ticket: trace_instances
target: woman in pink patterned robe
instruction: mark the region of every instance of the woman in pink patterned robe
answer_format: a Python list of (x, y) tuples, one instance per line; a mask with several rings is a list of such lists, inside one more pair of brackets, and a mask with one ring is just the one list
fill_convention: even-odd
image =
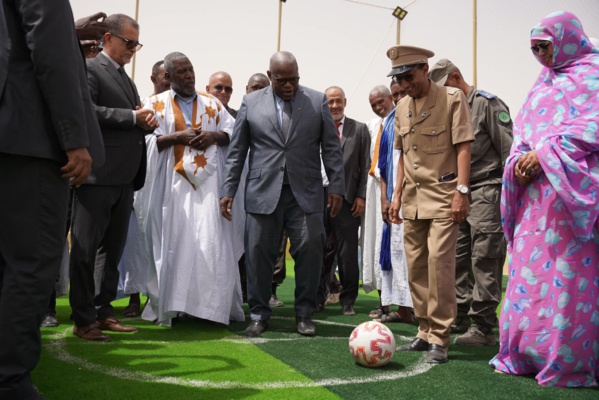
[(509, 280), (500, 320), (500, 352), (490, 362), (498, 372), (517, 375), (533, 374), (540, 385), (562, 387), (597, 386), (599, 375), (599, 57), (599, 50), (591, 44), (577, 17), (567, 12), (555, 12), (544, 18), (531, 32), (531, 49), (543, 68), (514, 123), (514, 142), (505, 167), (501, 207), (504, 231), (508, 241)]

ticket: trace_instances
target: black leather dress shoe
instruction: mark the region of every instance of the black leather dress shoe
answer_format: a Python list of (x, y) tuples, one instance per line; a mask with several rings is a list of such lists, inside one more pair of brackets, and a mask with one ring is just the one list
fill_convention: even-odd
[(429, 350), (429, 343), (419, 338), (416, 338), (409, 343), (410, 344), (403, 345), (397, 348), (397, 350), (402, 351), (425, 351)]
[(298, 333), (305, 336), (314, 336), (316, 333), (316, 329), (314, 324), (311, 318), (305, 317), (296, 317), (296, 321)]
[(262, 333), (268, 329), (268, 324), (266, 320), (252, 320), (248, 326), (245, 330), (245, 336), (250, 337), (257, 337), (261, 336)]
[(435, 344), (431, 344), (428, 351), (426, 359), (427, 363), (438, 364), (444, 363), (448, 361), (448, 348)]
[(54, 313), (50, 313), (46, 314), (40, 326), (43, 327), (55, 327), (59, 326), (59, 323)]
[(342, 315), (347, 316), (352, 316), (356, 314), (353, 305), (343, 305), (342, 308)]

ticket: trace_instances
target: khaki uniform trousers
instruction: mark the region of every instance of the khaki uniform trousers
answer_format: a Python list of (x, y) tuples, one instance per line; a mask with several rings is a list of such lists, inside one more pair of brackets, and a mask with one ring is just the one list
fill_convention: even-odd
[(450, 343), (450, 327), (456, 316), (457, 312), (455, 290), (455, 256), (458, 225), (453, 223), (452, 218), (439, 218), (435, 219), (418, 219), (412, 220), (404, 219), (404, 244), (408, 266), (409, 282), (415, 314), (419, 321), (419, 327), (417, 337), (430, 343), (447, 347)]

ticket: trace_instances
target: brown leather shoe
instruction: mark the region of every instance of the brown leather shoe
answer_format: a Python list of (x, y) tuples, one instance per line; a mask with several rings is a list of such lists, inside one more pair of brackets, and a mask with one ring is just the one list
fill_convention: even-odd
[(97, 320), (97, 322), (99, 325), (99, 329), (104, 330), (115, 332), (134, 332), (138, 331), (138, 328), (131, 326), (125, 326), (120, 323), (117, 319), (113, 317)]
[(83, 339), (95, 341), (106, 341), (110, 340), (110, 337), (102, 332), (99, 328), (98, 322), (88, 326), (82, 327), (73, 326), (73, 334)]

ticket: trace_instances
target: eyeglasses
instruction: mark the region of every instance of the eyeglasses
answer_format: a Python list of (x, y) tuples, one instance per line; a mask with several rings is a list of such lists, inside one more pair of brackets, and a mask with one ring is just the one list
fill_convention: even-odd
[(552, 42), (549, 41), (545, 41), (537, 43), (537, 45), (531, 47), (531, 49), (533, 52), (538, 54), (540, 51), (541, 50), (547, 51)]
[(138, 42), (134, 42), (133, 40), (127, 39), (116, 34), (112, 33), (110, 33), (111, 35), (116, 37), (122, 40), (126, 43), (125, 45), (127, 49), (131, 50), (136, 49), (134, 50), (139, 51), (143, 46), (142, 44)]
[(212, 87), (218, 92), (225, 91), (225, 93), (230, 94), (233, 92), (233, 88), (230, 86), (216, 85)]
[(299, 76), (287, 78), (277, 78), (273, 76), (273, 80), (276, 81), (277, 84), (283, 86), (287, 83), (289, 82), (292, 85), (296, 85), (299, 81), (300, 77)]
[[(405, 74), (397, 75), (393, 76), (392, 80), (400, 85), (402, 81), (411, 82), (413, 81), (416, 75), (413, 73), (403, 73)], [(423, 67), (419, 66), (418, 66), (413, 68), (409, 71), (421, 69)]]

